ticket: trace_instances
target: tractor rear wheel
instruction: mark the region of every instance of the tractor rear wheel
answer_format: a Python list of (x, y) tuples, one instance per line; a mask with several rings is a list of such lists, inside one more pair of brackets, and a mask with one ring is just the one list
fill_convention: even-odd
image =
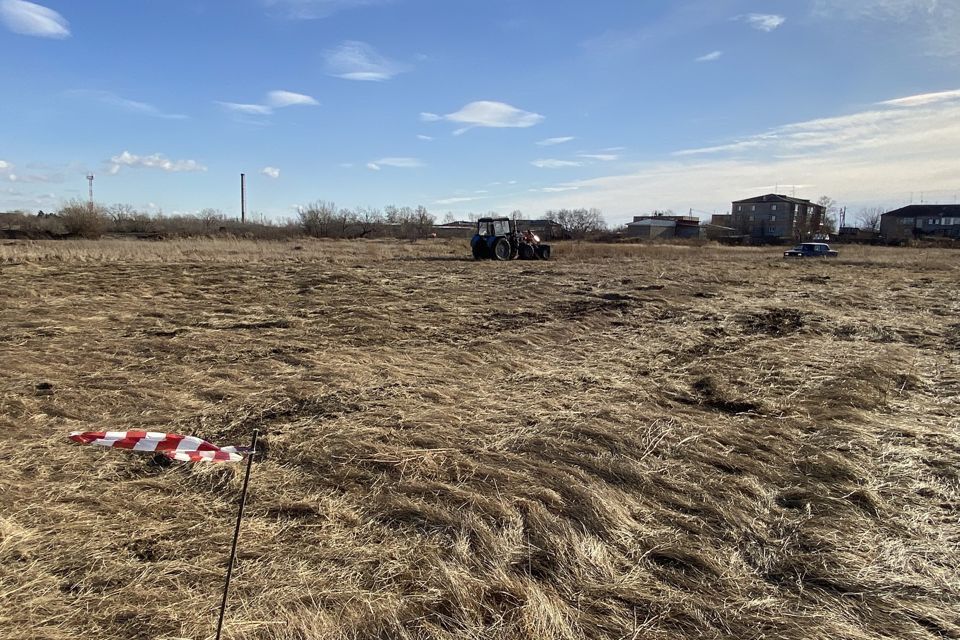
[(499, 238), (496, 242), (493, 248), (493, 254), (495, 259), (499, 261), (507, 261), (511, 259), (512, 255), (512, 249), (509, 241), (505, 238)]

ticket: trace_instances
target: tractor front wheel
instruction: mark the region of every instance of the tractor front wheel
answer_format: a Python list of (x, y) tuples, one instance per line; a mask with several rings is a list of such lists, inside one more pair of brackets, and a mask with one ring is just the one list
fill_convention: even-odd
[(512, 257), (512, 249), (509, 241), (505, 237), (497, 240), (493, 248), (493, 254), (496, 260), (501, 261), (509, 261)]
[(551, 250), (549, 245), (541, 245), (537, 248), (540, 260), (550, 260)]

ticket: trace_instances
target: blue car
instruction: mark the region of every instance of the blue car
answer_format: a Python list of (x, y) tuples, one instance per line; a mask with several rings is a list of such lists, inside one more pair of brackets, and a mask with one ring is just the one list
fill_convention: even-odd
[(838, 251), (830, 249), (829, 245), (824, 243), (803, 243), (783, 253), (785, 258), (820, 257), (838, 257)]

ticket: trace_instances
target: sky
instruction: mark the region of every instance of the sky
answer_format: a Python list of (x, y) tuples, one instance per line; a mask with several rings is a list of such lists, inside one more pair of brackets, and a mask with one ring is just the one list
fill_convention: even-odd
[(438, 218), (520, 210), (529, 218), (560, 207), (598, 207), (612, 224), (655, 210), (691, 211), (703, 217), (728, 211), (732, 200), (774, 192), (814, 199), (827, 194), (849, 208), (957, 201), (960, 190), (960, 1), (951, 0), (167, 0), (160, 2), (112, 0), (0, 0), (0, 183), (0, 210), (54, 210), (66, 200), (87, 197), (87, 173), (94, 173), (95, 200), (173, 214), (212, 208), (239, 215), (239, 173), (246, 173), (248, 211), (276, 221), (296, 216), (297, 207), (322, 199), (344, 207), (425, 206)]

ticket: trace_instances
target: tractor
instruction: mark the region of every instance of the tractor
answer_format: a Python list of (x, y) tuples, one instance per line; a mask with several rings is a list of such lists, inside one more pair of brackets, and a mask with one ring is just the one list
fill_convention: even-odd
[(477, 221), (476, 231), (471, 240), (472, 255), (476, 259), (494, 259), (500, 261), (504, 261), (516, 259), (529, 260), (549, 260), (551, 251), (549, 245), (541, 243), (539, 238), (529, 230), (519, 232), (517, 228), (517, 221), (506, 218), (482, 218)]

